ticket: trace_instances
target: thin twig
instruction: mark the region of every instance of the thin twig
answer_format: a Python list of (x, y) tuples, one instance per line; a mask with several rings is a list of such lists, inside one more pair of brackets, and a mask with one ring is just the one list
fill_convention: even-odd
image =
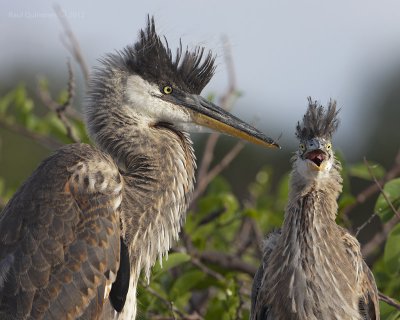
[[(220, 98), (220, 104), (221, 108), (228, 110), (232, 107), (238, 95), (236, 87), (236, 81), (235, 70), (232, 56), (231, 52), (231, 48), (229, 43), (227, 37), (223, 37), (223, 42), (224, 54), (225, 62), (227, 67), (228, 81), (228, 88), (224, 95)], [(209, 181), (205, 184), (202, 180), (206, 178), (209, 168), (214, 157), (214, 152), (216, 144), (219, 139), (220, 135), (219, 133), (212, 133), (207, 140), (202, 159), (201, 159), (198, 172), (198, 185), (203, 185), (203, 192)], [(196, 193), (201, 194), (201, 191)]]
[(236, 256), (215, 251), (204, 251), (197, 254), (201, 262), (208, 263), (217, 265), (225, 269), (233, 271), (239, 271), (247, 274), (253, 277), (257, 270), (258, 269), (254, 266), (245, 262)]
[(383, 189), (376, 177), (373, 173), (371, 168), (366, 158), (364, 158), (364, 162), (371, 176), (378, 187), (379, 190), (382, 195), (387, 203), (390, 207), (395, 215), (397, 215), (400, 219), (400, 214), (394, 206), (393, 204), (388, 197), (386, 193)]
[(72, 105), (73, 100), (75, 95), (75, 86), (74, 75), (71, 64), (68, 60), (67, 64), (69, 77), (67, 89), (67, 100), (61, 105), (56, 102), (51, 96), (47, 88), (42, 87), (38, 83), (37, 89), (37, 93), (43, 104), (45, 106), (51, 111), (56, 113), (58, 118), (62, 123), (66, 130), (66, 134), (69, 139), (75, 143), (80, 142), (79, 137), (78, 139), (74, 133), (73, 128), (67, 116), (68, 110), (73, 110)]
[(226, 212), (227, 208), (226, 207), (222, 207), (212, 212), (206, 216), (198, 222), (198, 226), (204, 225), (209, 223), (213, 221), (219, 217), (225, 212)]
[[(354, 208), (368, 200), (372, 196), (380, 191), (376, 183), (372, 183), (372, 184), (363, 190), (356, 196), (356, 200), (354, 203), (349, 205), (343, 210), (342, 215), (347, 216)], [(400, 149), (395, 157), (395, 161), (392, 167), (386, 174), (383, 178), (379, 180), (379, 185), (384, 185), (388, 181), (400, 175)]]
[(235, 320), (241, 320), (242, 318), (242, 310), (245, 303), (241, 292), (241, 288), (243, 287), (243, 282), (235, 277), (235, 280), (238, 285), (237, 288), (237, 295), (239, 299), (239, 303), (237, 308), (236, 309), (236, 313)]
[(34, 141), (35, 141), (41, 145), (48, 149), (53, 150), (60, 148), (63, 144), (57, 140), (48, 136), (44, 135), (31, 131), (20, 125), (16, 123), (11, 124), (9, 123), (4, 119), (0, 118), (0, 127), (2, 127), (19, 135), (21, 135)]
[(365, 221), (365, 222), (356, 229), (355, 236), (357, 238), (360, 232), (369, 224), (370, 224), (375, 217), (379, 215), (375, 212)]
[(253, 243), (253, 238), (254, 236), (252, 230), (253, 228), (252, 223), (252, 219), (245, 217), (242, 221), (241, 227), (240, 227), (235, 236), (235, 240), (236, 256), (241, 257), (245, 252)]
[[(372, 254), (375, 250), (379, 246), (386, 241), (388, 235), (392, 229), (396, 224), (400, 222), (400, 215), (396, 209), (388, 198), (382, 187), (380, 183), (376, 178), (371, 169), (366, 159), (364, 157), (364, 161), (370, 174), (374, 181), (376, 186), (380, 191), (388, 204), (393, 211), (394, 215), (388, 222), (383, 225), (382, 230), (374, 235), (362, 248), (362, 253), (365, 258)], [(363, 225), (368, 223), (376, 214), (375, 212)], [(396, 158), (396, 163), (399, 156), (400, 152)]]
[(68, 22), (64, 13), (59, 5), (55, 5), (54, 10), (57, 15), (64, 30), (67, 40), (63, 38), (61, 40), (66, 48), (72, 55), (77, 62), (80, 67), (85, 80), (86, 86), (88, 86), (90, 74), (85, 60), (83, 57), (81, 49), (79, 43)]
[[(38, 78), (36, 91), (37, 95), (45, 107), (47, 107), (50, 111), (55, 112), (59, 106), (59, 104), (55, 101), (54, 101), (49, 92), (47, 89), (41, 88), (40, 84), (41, 78)], [(71, 107), (69, 108), (65, 108), (65, 112), (68, 117), (76, 121), (82, 121), (82, 116), (75, 108)]]
[(219, 281), (223, 282), (225, 279), (221, 274), (211, 269), (201, 262), (198, 258), (194, 257), (192, 257), (191, 260), (192, 264), (199, 268), (202, 272), (218, 280)]
[(386, 240), (390, 232), (396, 224), (400, 222), (400, 220), (397, 215), (394, 215), (389, 221), (384, 224), (383, 225), (382, 230), (374, 235), (367, 243), (363, 245), (361, 249), (363, 257), (367, 258), (375, 251), (377, 247), (381, 246)]
[(68, 65), (69, 80), (68, 83), (68, 97), (66, 101), (61, 105), (60, 105), (56, 108), (56, 112), (58, 117), (65, 127), (67, 136), (74, 142), (80, 142), (80, 141), (75, 135), (73, 131), (73, 129), (69, 120), (66, 116), (65, 111), (71, 108), (71, 106), (75, 93), (75, 87), (74, 76), (71, 64), (68, 60), (67, 66)]
[(175, 318), (176, 320), (175, 313), (179, 315), (181, 318), (185, 318), (185, 313), (176, 308), (172, 301), (166, 299), (162, 296), (156, 291), (149, 286), (143, 283), (141, 283), (145, 290), (156, 297), (167, 306), (170, 310), (174, 320)]
[(228, 166), (233, 161), (243, 148), (246, 144), (239, 140), (217, 165), (210, 170), (199, 182), (195, 190), (192, 198), (192, 202), (195, 202), (200, 195), (204, 192), (210, 182)]
[(400, 303), (396, 300), (380, 292), (379, 293), (379, 299), (384, 302), (391, 306), (392, 306), (397, 309), (400, 310)]

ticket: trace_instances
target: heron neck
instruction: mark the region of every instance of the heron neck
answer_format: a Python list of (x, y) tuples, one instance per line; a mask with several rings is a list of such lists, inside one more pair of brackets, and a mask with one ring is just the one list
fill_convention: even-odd
[(124, 181), (124, 191), (121, 209), (122, 234), (130, 250), (131, 266), (137, 271), (143, 269), (149, 278), (151, 266), (155, 263), (157, 257), (161, 257), (167, 253), (174, 240), (177, 240), (193, 188), (194, 182), (195, 160), (192, 144), (188, 134), (175, 130), (172, 125), (165, 123), (153, 124), (141, 118), (132, 117), (123, 121), (130, 124), (126, 126), (115, 125), (106, 129), (112, 134), (102, 134), (106, 138), (102, 140), (101, 147), (112, 156), (119, 168)]

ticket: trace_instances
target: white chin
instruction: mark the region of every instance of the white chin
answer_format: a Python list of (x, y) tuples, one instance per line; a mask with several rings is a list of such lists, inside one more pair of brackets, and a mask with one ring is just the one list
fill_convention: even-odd
[(323, 178), (328, 176), (330, 171), (332, 167), (332, 165), (331, 161), (325, 161), (318, 167), (313, 163), (309, 160), (303, 160), (299, 159), (297, 162), (297, 170), (300, 175), (307, 179), (318, 179)]

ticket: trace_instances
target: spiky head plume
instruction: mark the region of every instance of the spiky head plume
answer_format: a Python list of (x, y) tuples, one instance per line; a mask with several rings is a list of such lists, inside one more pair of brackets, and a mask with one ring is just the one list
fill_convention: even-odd
[[(172, 85), (181, 89), (189, 93), (199, 94), (213, 76), (215, 69), (214, 63), (215, 59), (211, 52), (205, 53), (205, 49), (201, 47), (197, 47), (192, 51), (183, 51), (181, 42), (174, 58), (166, 40), (162, 41), (156, 31), (154, 17), (148, 16), (147, 27), (139, 32), (139, 39), (133, 46), (129, 46), (120, 52), (120, 57), (124, 65), (128, 71), (138, 74), (150, 82), (157, 83), (161, 85)], [(121, 60), (117, 59), (120, 63)]]
[(339, 124), (339, 120), (337, 116), (340, 110), (336, 109), (336, 100), (330, 100), (326, 111), (323, 106), (318, 104), (317, 101), (313, 101), (310, 96), (308, 99), (309, 104), (307, 111), (303, 118), (302, 123), (298, 122), (296, 129), (296, 136), (302, 141), (311, 139), (317, 137), (326, 139), (331, 140), (333, 134), (336, 130)]

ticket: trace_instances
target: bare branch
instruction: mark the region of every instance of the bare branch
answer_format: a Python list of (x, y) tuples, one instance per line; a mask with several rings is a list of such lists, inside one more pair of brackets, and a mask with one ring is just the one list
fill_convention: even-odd
[(225, 280), (225, 279), (222, 275), (215, 271), (211, 269), (202, 263), (198, 258), (194, 257), (192, 257), (191, 260), (192, 264), (199, 268), (202, 272), (216, 279), (221, 282)]
[(80, 67), (85, 80), (86, 86), (88, 86), (90, 73), (85, 60), (83, 57), (81, 49), (79, 43), (72, 30), (68, 22), (64, 13), (59, 5), (55, 5), (54, 8), (55, 12), (57, 15), (64, 30), (67, 40), (63, 38), (62, 39), (63, 44), (72, 55), (77, 62)]
[[(392, 229), (396, 224), (400, 222), (400, 215), (389, 199), (381, 186), (380, 182), (376, 178), (373, 173), (366, 159), (363, 159), (366, 165), (370, 174), (374, 181), (376, 186), (380, 191), (388, 204), (394, 212), (394, 216), (386, 223), (383, 226), (381, 231), (374, 235), (362, 248), (362, 253), (364, 257), (368, 257), (370, 255), (374, 252), (376, 248), (383, 244), (386, 240), (388, 235)], [(364, 225), (368, 224), (373, 217), (377, 215), (375, 212), (359, 229), (364, 227)], [(396, 163), (400, 158), (400, 151), (396, 159)]]
[(371, 223), (374, 218), (378, 216), (379, 215), (375, 212), (366, 220), (368, 221), (366, 221), (356, 229), (355, 236), (357, 238), (359, 234), (367, 225)]
[[(227, 110), (231, 109), (238, 96), (238, 92), (236, 88), (236, 81), (235, 70), (231, 52), (231, 48), (229, 43), (227, 37), (223, 37), (222, 41), (223, 41), (224, 54), (225, 62), (227, 67), (228, 79), (228, 88), (225, 94), (221, 97), (220, 102), (221, 107)], [(219, 133), (212, 133), (207, 140), (203, 156), (200, 162), (198, 173), (198, 185), (203, 189), (199, 192), (197, 187), (195, 192), (196, 196), (192, 199), (194, 199), (205, 190), (210, 181), (207, 177), (207, 173), (214, 157), (214, 152), (216, 144), (219, 139), (220, 135)], [(208, 180), (204, 182), (203, 180)]]
[(245, 262), (236, 256), (215, 251), (206, 251), (202, 252), (199, 252), (197, 255), (202, 262), (207, 263), (214, 264), (229, 270), (233, 271), (237, 271), (245, 273), (253, 277), (257, 270), (256, 267)]
[(62, 143), (55, 139), (48, 136), (44, 135), (31, 131), (20, 125), (16, 123), (11, 124), (9, 123), (4, 119), (0, 118), (0, 127), (2, 127), (19, 135), (21, 135), (37, 142), (41, 145), (48, 149), (53, 150), (57, 149), (63, 145)]
[(367, 243), (362, 246), (361, 250), (364, 257), (367, 258), (374, 252), (376, 248), (383, 244), (386, 240), (388, 235), (395, 225), (400, 222), (399, 216), (395, 215), (388, 221), (388, 222), (383, 225), (382, 230), (374, 235)]
[(366, 158), (364, 158), (364, 162), (370, 174), (377, 186), (380, 192), (384, 198), (385, 200), (392, 210), (394, 214), (398, 216), (398, 218), (400, 218), (400, 214), (396, 209), (386, 194), (379, 182), (376, 178), (372, 171), (370, 166)]
[(237, 294), (239, 299), (239, 303), (237, 309), (236, 307), (236, 311), (235, 320), (241, 320), (242, 318), (242, 310), (245, 304), (241, 290), (241, 289), (243, 286), (243, 282), (235, 277), (235, 280), (238, 284)]
[(67, 62), (69, 78), (67, 90), (67, 100), (61, 105), (54, 101), (51, 96), (48, 90), (38, 85), (37, 90), (38, 95), (44, 105), (51, 111), (56, 113), (58, 118), (62, 123), (66, 130), (66, 134), (69, 139), (75, 143), (80, 142), (79, 137), (78, 139), (74, 133), (73, 128), (67, 116), (67, 110), (73, 110), (72, 106), (72, 102), (75, 94), (75, 86), (74, 75), (71, 64), (69, 61)]
[(392, 306), (397, 309), (400, 310), (400, 303), (396, 300), (380, 292), (379, 293), (379, 299), (384, 302), (391, 306)]
[(193, 202), (204, 192), (210, 182), (228, 166), (233, 161), (243, 148), (245, 143), (239, 140), (234, 146), (215, 167), (208, 172), (198, 183), (196, 188), (193, 194), (192, 201)]
[(66, 129), (67, 135), (73, 142), (80, 142), (79, 138), (76, 137), (73, 131), (73, 129), (69, 120), (66, 116), (65, 111), (71, 108), (71, 104), (73, 100), (75, 92), (75, 87), (74, 76), (71, 64), (68, 60), (67, 66), (68, 65), (69, 78), (68, 85), (68, 97), (64, 104), (60, 105), (56, 108), (56, 112), (58, 117), (63, 124)]
[[(369, 186), (359, 193), (356, 197), (356, 202), (348, 206), (344, 209), (342, 213), (343, 217), (346, 217), (354, 208), (368, 200), (372, 196), (378, 192), (379, 192), (379, 186), (374, 182)], [(384, 185), (388, 181), (400, 175), (400, 149), (395, 157), (395, 161), (392, 167), (386, 174), (383, 178), (379, 180), (379, 185)]]
[(236, 256), (241, 257), (245, 252), (253, 243), (253, 239), (254, 235), (252, 231), (253, 231), (253, 228), (252, 219), (245, 217), (242, 221), (241, 227), (240, 227), (235, 236), (235, 240)]
[(151, 294), (156, 297), (162, 302), (169, 308), (171, 312), (173, 317), (172, 319), (176, 319), (175, 315), (174, 314), (176, 313), (183, 318), (184, 317), (184, 313), (179, 310), (174, 306), (173, 302), (166, 299), (162, 296), (156, 291), (149, 286), (143, 282), (141, 283), (144, 289)]

